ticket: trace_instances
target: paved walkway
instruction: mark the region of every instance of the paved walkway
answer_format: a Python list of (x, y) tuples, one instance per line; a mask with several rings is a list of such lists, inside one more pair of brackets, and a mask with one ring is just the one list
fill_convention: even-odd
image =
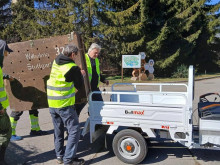
[[(6, 155), (6, 160), (9, 165), (26, 165), (39, 164), (52, 165), (56, 164), (56, 158), (54, 150), (53, 135), (53, 126), (50, 114), (48, 109), (39, 109), (39, 121), (41, 129), (49, 132), (49, 134), (44, 136), (31, 137), (29, 134), (30, 130), (30, 126), (29, 113), (25, 111), (18, 122), (17, 129), (17, 135), (22, 136), (24, 140), (14, 142), (10, 142)], [(78, 157), (82, 157), (86, 160), (86, 164), (89, 164), (90, 160), (92, 160), (95, 154), (101, 149), (103, 145), (98, 144), (99, 142), (92, 144), (89, 143), (89, 137), (87, 133), (83, 140), (80, 140), (78, 150)], [(87, 112), (87, 105), (83, 110), (80, 117), (80, 123), (82, 129), (88, 116), (86, 110)]]

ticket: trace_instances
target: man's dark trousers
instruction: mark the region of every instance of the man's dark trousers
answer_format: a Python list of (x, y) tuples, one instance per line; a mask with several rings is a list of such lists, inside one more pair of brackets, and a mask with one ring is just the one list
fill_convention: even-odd
[[(56, 156), (59, 157), (63, 157), (64, 164), (66, 164), (71, 163), (76, 154), (78, 144), (80, 136), (80, 131), (78, 117), (74, 106), (68, 106), (70, 107), (60, 108), (50, 108), (50, 111), (52, 118), (54, 126), (54, 139)], [(64, 151), (64, 126), (67, 128), (68, 132), (68, 139), (65, 152)]]
[[(92, 100), (95, 101), (103, 101), (102, 95), (100, 94), (93, 94), (92, 96)], [(100, 89), (98, 88), (94, 89), (91, 91), (94, 92), (92, 91), (96, 92), (94, 91), (100, 92)]]

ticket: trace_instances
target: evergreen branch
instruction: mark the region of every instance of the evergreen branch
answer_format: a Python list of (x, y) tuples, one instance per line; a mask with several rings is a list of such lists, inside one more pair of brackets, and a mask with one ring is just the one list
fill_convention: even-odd
[(175, 59), (180, 55), (180, 49), (178, 49), (174, 54), (165, 59), (159, 60), (161, 61), (156, 62), (156, 64), (160, 66), (161, 69), (163, 69), (174, 63)]
[(220, 19), (211, 19), (213, 20), (208, 22), (208, 27), (209, 31), (213, 33), (215, 35), (218, 31), (218, 29), (220, 25)]
[(142, 29), (143, 23), (141, 22), (133, 25), (123, 26), (119, 27), (111, 26), (104, 25), (95, 27), (94, 30), (98, 30), (103, 32), (105, 36), (106, 35), (113, 35), (118, 36), (118, 35), (122, 36), (126, 36), (132, 34), (136, 34), (140, 33), (141, 29)]
[(170, 34), (170, 31), (169, 26), (168, 28), (166, 23), (163, 28), (161, 30), (160, 34), (153, 40), (147, 43), (147, 49), (148, 49), (150, 53), (154, 53), (159, 50), (162, 46), (162, 42), (166, 40), (167, 39), (169, 34)]
[(201, 0), (199, 1), (194, 3), (183, 11), (182, 11), (179, 13), (177, 13), (176, 18), (182, 18), (183, 19), (188, 17), (192, 15), (196, 8), (196, 10), (197, 10), (201, 8), (201, 6), (203, 6), (206, 1), (207, 0)]
[(129, 53), (133, 53), (136, 49), (137, 48), (141, 46), (144, 42), (145, 40), (145, 36), (142, 36), (144, 37), (140, 37), (142, 38), (138, 40), (133, 42), (123, 42), (122, 45), (122, 49), (121, 53), (124, 54)]
[(218, 4), (214, 5), (212, 5), (210, 11), (208, 12), (215, 14), (216, 11), (217, 13), (220, 9), (220, 1)]
[(196, 31), (198, 32), (192, 34), (186, 38), (185, 39), (190, 43), (191, 43), (199, 38), (200, 35), (202, 31), (200, 30)]
[(187, 31), (188, 31), (194, 26), (193, 22), (197, 21), (197, 20), (200, 15), (200, 11), (198, 11), (189, 18), (185, 20), (186, 23), (184, 27), (182, 28), (185, 29)]
[(126, 18), (133, 16), (135, 10), (137, 10), (137, 9), (140, 5), (142, 0), (139, 0), (138, 2), (129, 8), (123, 11), (119, 12), (108, 11), (104, 13), (108, 19), (112, 20), (112, 22), (114, 22), (116, 24), (120, 23), (123, 24), (125, 22)]

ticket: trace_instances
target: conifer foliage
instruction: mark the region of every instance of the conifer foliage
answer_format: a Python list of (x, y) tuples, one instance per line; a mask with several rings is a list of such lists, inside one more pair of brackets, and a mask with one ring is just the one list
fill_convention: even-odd
[(11, 11), (10, 4), (10, 0), (1, 0), (0, 7), (0, 31), (4, 30), (4, 29), (7, 25), (8, 24), (10, 23), (11, 19)]
[(12, 2), (11, 8), (12, 12), (11, 14), (12, 18), (12, 22), (5, 28), (2, 34), (4, 39), (5, 39), (10, 42), (15, 42), (29, 40), (35, 38), (39, 38), (40, 36), (39, 31), (37, 30), (40, 25), (38, 24), (36, 15), (36, 11), (34, 8), (34, 0), (18, 0), (17, 3), (13, 4)]
[(171, 76), (180, 65), (194, 65), (198, 71), (215, 71), (218, 66), (216, 62), (219, 60), (216, 52), (219, 52), (219, 39), (215, 37), (219, 26), (220, 26), (219, 17), (220, 16), (214, 13), (219, 9), (220, 4), (209, 6), (205, 4), (206, 0), (200, 0), (196, 1), (192, 0), (156, 0), (122, 1), (114, 1), (106, 0), (106, 6), (110, 7), (100, 10), (100, 26), (97, 28), (103, 36), (104, 44), (106, 40), (108, 48), (114, 48), (111, 52), (115, 62), (121, 59), (121, 54), (136, 54), (143, 51), (147, 54), (147, 61), (151, 58), (155, 60), (155, 70), (157, 75), (162, 76)]
[(155, 74), (158, 76), (170, 76), (182, 65), (194, 65), (198, 71), (203, 72), (215, 71), (220, 65), (218, 53), (220, 48), (219, 38), (215, 36), (220, 32), (220, 15), (218, 11), (220, 7), (220, 3), (213, 5), (206, 4), (207, 0), (112, 0), (20, 0), (15, 4), (11, 5), (13, 19), (9, 22), (10, 14), (7, 18), (2, 14), (3, 8), (5, 11), (10, 11), (9, 0), (3, 0), (4, 9), (1, 5), (1, 12), (0, 16), (4, 21), (0, 22), (0, 36), (10, 42), (21, 41), (59, 35), (67, 34), (73, 31), (81, 32), (87, 49), (92, 42), (97, 42), (101, 45), (103, 49), (102, 53), (104, 58), (113, 64), (121, 65), (121, 58), (123, 54), (137, 54), (140, 52), (146, 52), (146, 62), (151, 58), (155, 60)]
[[(156, 61), (156, 69), (160, 75), (169, 76), (176, 68), (182, 64), (188, 65), (192, 64), (200, 71), (212, 71), (216, 70), (218, 57), (215, 50), (213, 46), (215, 45), (219, 45), (218, 39), (215, 36), (220, 23), (217, 15), (214, 14), (214, 10), (219, 9), (219, 4), (215, 6), (209, 6), (205, 5), (206, 0), (200, 0), (196, 1), (192, 0), (161, 0), (156, 7), (161, 11), (150, 17), (153, 24), (150, 25), (155, 27), (154, 28), (150, 28), (155, 35), (150, 38), (149, 39), (146, 45), (147, 51), (148, 56)], [(153, 14), (153, 11), (148, 12)]]
[(99, 9), (97, 12), (97, 17), (99, 21), (98, 26), (94, 27), (94, 31), (96, 31), (104, 48), (106, 48), (108, 56), (112, 63), (118, 63), (120, 67), (120, 62), (123, 54), (137, 54), (141, 51), (143, 51), (143, 46), (145, 42), (146, 36), (144, 26), (145, 28), (145, 16), (144, 11), (145, 7), (145, 0), (123, 0), (119, 1), (115, 0), (106, 0), (98, 2)]

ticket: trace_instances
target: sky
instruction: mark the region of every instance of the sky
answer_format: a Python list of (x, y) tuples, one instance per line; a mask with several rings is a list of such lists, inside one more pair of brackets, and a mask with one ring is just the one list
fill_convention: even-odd
[(206, 4), (216, 4), (220, 2), (220, 0), (210, 0), (212, 1)]
[[(220, 0), (210, 0), (212, 1), (205, 4), (215, 4), (220, 3)], [(220, 8), (216, 13), (216, 14), (220, 13)]]

